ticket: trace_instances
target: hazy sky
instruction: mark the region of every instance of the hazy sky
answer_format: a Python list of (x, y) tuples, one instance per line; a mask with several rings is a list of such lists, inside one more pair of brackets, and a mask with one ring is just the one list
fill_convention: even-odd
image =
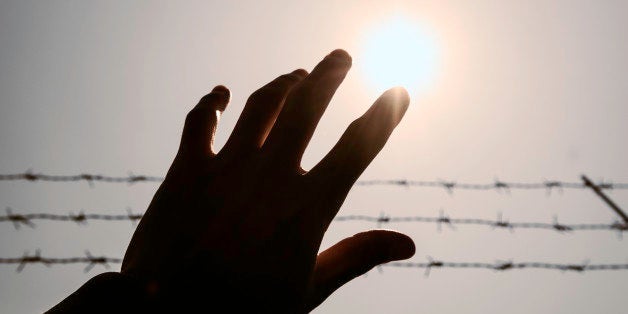
[[(310, 168), (331, 148), (349, 122), (363, 112), (378, 95), (366, 78), (364, 39), (392, 18), (402, 16), (431, 31), (439, 49), (431, 85), (413, 94), (410, 109), (388, 144), (361, 178), (365, 179), (397, 178), (467, 182), (577, 180), (582, 172), (597, 180), (628, 181), (628, 151), (626, 144), (628, 109), (628, 1), (232, 1), (1, 1), (0, 9), (0, 174), (29, 170), (54, 174), (97, 173), (116, 175), (139, 174), (164, 175), (174, 155), (186, 112), (217, 83), (231, 88), (233, 99), (219, 126), (217, 145), (223, 145), (250, 93), (272, 78), (299, 67), (310, 69), (333, 48), (344, 48), (353, 55), (354, 67), (332, 101), (305, 155), (304, 168)], [(628, 272), (568, 273), (539, 270), (509, 271), (433, 269), (427, 279), (422, 270), (385, 268), (383, 274), (373, 271), (339, 290), (315, 313), (625, 313)], [(386, 187), (355, 187), (339, 214), (437, 215), (441, 209), (451, 216), (495, 219), (499, 213), (513, 221), (552, 222), (556, 215), (561, 223), (611, 223), (617, 217), (588, 190), (569, 190), (547, 197), (545, 191), (456, 191), (451, 196), (442, 189)], [(486, 227), (458, 226), (455, 231), (445, 227), (439, 234), (434, 224), (398, 223), (383, 226), (409, 233), (418, 245), (414, 261), (425, 261), (427, 256), (450, 261), (538, 261), (572, 263), (628, 263), (628, 244), (612, 232), (588, 231), (560, 234), (551, 231), (495, 230)], [(0, 208), (11, 206), (14, 212), (89, 213), (125, 214), (128, 207), (143, 213), (158, 184), (119, 185), (100, 183), (91, 188), (86, 183), (0, 182)], [(22, 228), (16, 231), (10, 223), (0, 223), (0, 257), (14, 257), (39, 248), (45, 256), (80, 256), (87, 248), (92, 254), (122, 257), (134, 228), (130, 222), (92, 222), (88, 226), (40, 221), (36, 229)], [(29, 265), (18, 275), (14, 265), (0, 265), (0, 313), (34, 313), (51, 307), (104, 268), (83, 274), (83, 265), (55, 266)], [(362, 222), (334, 222), (323, 243), (324, 248), (345, 237), (376, 226)], [(609, 195), (628, 209), (628, 191), (613, 191)]]

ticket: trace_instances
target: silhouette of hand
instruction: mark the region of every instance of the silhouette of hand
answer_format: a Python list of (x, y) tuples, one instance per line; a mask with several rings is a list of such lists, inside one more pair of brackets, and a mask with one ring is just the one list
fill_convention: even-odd
[(335, 50), (323, 59), (310, 74), (301, 69), (279, 77), (256, 91), (250, 96), (233, 132), (222, 150), (214, 154), (212, 144), (219, 117), (229, 103), (230, 93), (225, 86), (217, 86), (190, 111), (186, 119), (179, 151), (167, 175), (135, 233), (124, 258), (122, 273), (140, 279), (155, 298), (164, 304), (183, 306), (204, 306), (209, 310), (220, 308), (231, 311), (270, 312), (303, 312), (312, 310), (342, 285), (379, 264), (413, 256), (415, 248), (411, 239), (400, 233), (382, 230), (368, 231), (346, 239), (317, 255), (322, 238), (355, 181), (381, 149), (407, 109), (409, 97), (403, 88), (391, 89), (383, 94), (364, 115), (352, 123), (332, 150), (309, 172), (300, 167), (301, 157), (327, 105), (351, 66), (351, 58), (344, 50)]

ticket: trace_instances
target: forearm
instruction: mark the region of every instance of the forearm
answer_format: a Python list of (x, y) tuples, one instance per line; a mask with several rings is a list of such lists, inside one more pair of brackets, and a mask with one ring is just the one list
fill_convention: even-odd
[(102, 313), (139, 312), (144, 312), (148, 294), (146, 288), (132, 277), (115, 272), (111, 272), (101, 274), (92, 278), (76, 291), (46, 313)]
[(203, 309), (210, 313), (224, 313), (228, 312), (251, 313), (301, 313), (306, 310), (299, 309), (295, 298), (291, 293), (285, 292), (277, 296), (272, 294), (277, 290), (270, 282), (266, 282), (267, 288), (265, 294), (252, 295), (246, 288), (252, 283), (238, 283), (239, 288), (235, 287), (235, 283), (219, 276), (213, 277), (198, 271), (195, 275), (187, 274), (178, 277), (179, 279), (168, 284), (168, 289), (162, 290), (154, 283), (146, 284), (132, 276), (115, 272), (111, 272), (98, 275), (88, 281), (76, 291), (47, 312), (52, 314), (63, 313), (185, 313), (199, 312)]

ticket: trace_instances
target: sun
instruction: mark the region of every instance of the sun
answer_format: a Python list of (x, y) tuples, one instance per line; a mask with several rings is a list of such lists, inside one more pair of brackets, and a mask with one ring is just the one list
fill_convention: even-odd
[(434, 82), (438, 65), (438, 48), (435, 38), (428, 28), (406, 17), (397, 16), (378, 25), (368, 32), (364, 38), (361, 51), (360, 66), (368, 83), (379, 92), (395, 86), (404, 86), (411, 94), (423, 92)]

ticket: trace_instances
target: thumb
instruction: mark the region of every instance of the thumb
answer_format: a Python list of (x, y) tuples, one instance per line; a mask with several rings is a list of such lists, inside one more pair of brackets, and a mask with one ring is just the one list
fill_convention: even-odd
[(415, 246), (412, 240), (406, 235), (394, 231), (384, 230), (372, 230), (365, 232), (359, 233), (349, 238), (344, 239), (318, 255), (312, 279), (312, 284), (308, 299), (308, 307), (310, 311), (320, 304), (337, 289), (354, 278), (363, 274), (377, 265), (392, 261), (410, 258), (415, 252)]

